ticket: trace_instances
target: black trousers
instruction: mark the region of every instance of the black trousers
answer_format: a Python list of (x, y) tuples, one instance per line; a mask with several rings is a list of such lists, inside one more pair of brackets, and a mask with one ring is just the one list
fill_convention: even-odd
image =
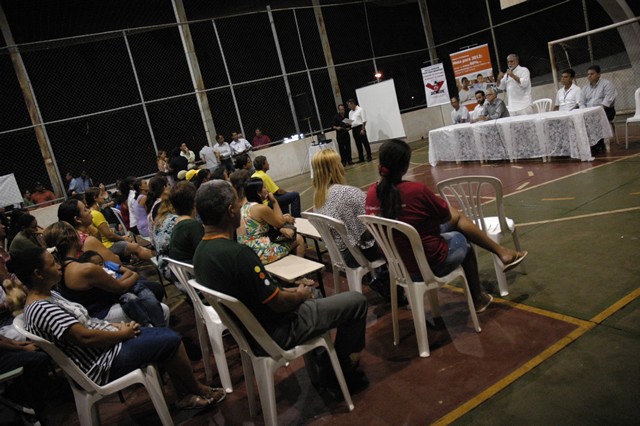
[(367, 137), (366, 133), (363, 135), (360, 133), (362, 129), (362, 125), (360, 125), (352, 128), (353, 135), (356, 145), (358, 152), (359, 160), (364, 162), (363, 146), (366, 151), (367, 155), (367, 159), (371, 159), (371, 151), (369, 143)]
[(347, 130), (341, 130), (337, 132), (336, 138), (338, 143), (339, 151), (341, 158), (342, 164), (346, 165), (352, 162), (351, 153), (351, 142), (349, 134)]

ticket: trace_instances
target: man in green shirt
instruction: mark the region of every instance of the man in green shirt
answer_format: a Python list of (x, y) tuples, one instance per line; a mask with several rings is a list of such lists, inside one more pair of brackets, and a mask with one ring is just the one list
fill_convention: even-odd
[(265, 156), (259, 156), (254, 159), (253, 164), (256, 171), (251, 177), (258, 177), (262, 179), (268, 191), (274, 195), (284, 213), (289, 211), (289, 205), (291, 208), (291, 215), (294, 217), (301, 217), (300, 196), (298, 192), (294, 191), (287, 191), (277, 186), (271, 177), (266, 174), (270, 167), (269, 163)]
[(356, 371), (360, 351), (364, 349), (366, 320), (368, 306), (366, 297), (357, 292), (344, 292), (325, 299), (315, 288), (302, 285), (291, 288), (283, 288), (268, 274), (259, 258), (249, 246), (237, 243), (233, 236), (240, 223), (241, 215), (241, 202), (232, 186), (227, 181), (211, 181), (199, 189), (196, 199), (196, 208), (205, 226), (205, 234), (194, 255), (193, 264), (197, 281), (203, 285), (237, 298), (249, 309), (271, 337), (286, 351), (314, 337), (336, 328), (335, 348), (348, 384), (352, 390), (363, 389), (368, 383), (362, 372)]

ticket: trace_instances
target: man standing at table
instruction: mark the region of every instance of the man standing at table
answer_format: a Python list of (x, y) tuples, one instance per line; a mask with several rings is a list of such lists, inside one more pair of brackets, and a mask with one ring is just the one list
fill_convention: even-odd
[(351, 141), (349, 133), (349, 127), (343, 120), (347, 118), (345, 108), (343, 104), (338, 105), (338, 113), (332, 118), (332, 127), (336, 132), (336, 138), (338, 143), (342, 164), (345, 166), (353, 164), (351, 157)]
[(359, 158), (359, 162), (361, 163), (365, 161), (363, 150), (363, 145), (367, 155), (366, 161), (372, 161), (371, 151), (366, 132), (366, 115), (364, 109), (357, 105), (355, 99), (349, 99), (347, 104), (351, 111), (349, 113), (349, 119), (352, 120), (351, 126), (352, 128), (352, 132), (358, 152)]
[(475, 94), (475, 99), (476, 97), (477, 104), (474, 110), (470, 112), (470, 122), (473, 123), (477, 122), (482, 115), (486, 98), (485, 96), (485, 92), (481, 90), (477, 90)]
[[(615, 85), (610, 81), (601, 77), (601, 68), (597, 65), (593, 65), (588, 69), (587, 76), (588, 84), (582, 88), (582, 96), (579, 104), (581, 108), (596, 107), (601, 106), (604, 110), (609, 121), (613, 120), (616, 114), (615, 109), (615, 100), (617, 96), (617, 91)], [(597, 144), (592, 147), (592, 153), (596, 153), (604, 149), (604, 139), (600, 139)]]
[(485, 102), (482, 114), (478, 119), (480, 121), (484, 121), (506, 117), (510, 116), (509, 112), (506, 107), (505, 103), (497, 97), (496, 89), (492, 88), (487, 90), (486, 99), (487, 101)]
[(460, 106), (459, 98), (455, 97), (451, 97), (451, 104), (454, 109), (451, 112), (452, 124), (468, 123), (470, 119), (469, 113), (468, 109), (464, 106)]
[(562, 71), (561, 83), (564, 85), (557, 93), (554, 111), (569, 111), (573, 109), (579, 108), (579, 103), (582, 96), (582, 89), (574, 83), (575, 73), (574, 69), (566, 69)]
[(519, 65), (519, 56), (511, 53), (507, 58), (508, 68), (505, 74), (501, 72), (498, 76), (498, 88), (507, 91), (508, 107), (510, 114), (514, 116), (520, 115), (533, 114), (533, 104), (531, 92), (531, 86), (530, 73), (528, 69)]

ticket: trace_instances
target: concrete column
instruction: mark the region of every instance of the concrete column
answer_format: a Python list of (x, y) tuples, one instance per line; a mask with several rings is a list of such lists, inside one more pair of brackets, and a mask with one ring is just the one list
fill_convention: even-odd
[(328, 72), (333, 90), (334, 100), (336, 106), (336, 110), (338, 109), (338, 105), (343, 103), (342, 97), (336, 73), (331, 50), (327, 35), (322, 12), (320, 5), (320, 0), (313, 0), (312, 2), (313, 6), (319, 33), (321, 40), (326, 63), (328, 68)]

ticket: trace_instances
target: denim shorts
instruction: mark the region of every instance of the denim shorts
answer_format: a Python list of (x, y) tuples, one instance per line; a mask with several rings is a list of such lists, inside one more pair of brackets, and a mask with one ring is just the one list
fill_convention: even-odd
[(161, 327), (152, 328), (142, 327), (141, 332), (136, 338), (130, 339), (122, 343), (121, 349), (118, 355), (114, 360), (110, 368), (109, 379), (111, 381), (123, 376), (136, 369), (152, 363), (159, 363), (171, 360), (176, 354), (181, 344), (181, 337), (175, 332), (167, 328)]
[[(448, 222), (440, 225), (441, 236), (446, 240), (448, 247), (448, 253), (446, 258), (437, 267), (432, 268), (432, 272), (438, 277), (444, 276), (455, 270), (465, 259), (470, 246), (464, 235), (459, 232), (453, 230), (452, 225)], [(417, 274), (410, 277), (415, 281), (423, 281), (421, 274)]]

